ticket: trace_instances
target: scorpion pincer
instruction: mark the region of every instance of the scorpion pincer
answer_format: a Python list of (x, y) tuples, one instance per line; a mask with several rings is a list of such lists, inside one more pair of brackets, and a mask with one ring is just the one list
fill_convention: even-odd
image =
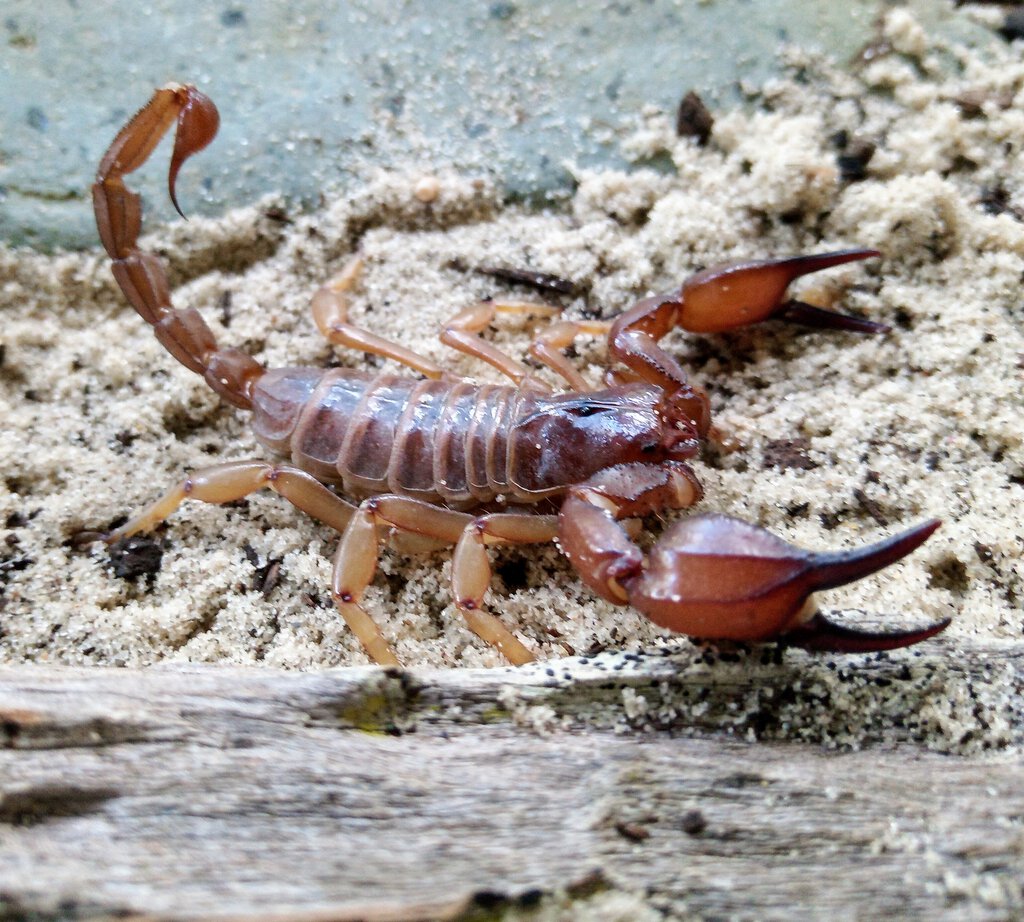
[[(826, 554), (805, 553), (755, 525), (714, 513), (685, 518), (671, 525), (646, 556), (632, 539), (626, 520), (694, 505), (703, 492), (688, 462), (710, 428), (709, 400), (658, 342), (670, 330), (721, 331), (777, 317), (824, 327), (879, 333), (887, 327), (786, 299), (787, 285), (801, 275), (880, 254), (864, 249), (718, 266), (693, 275), (677, 290), (644, 299), (611, 322), (557, 321), (536, 336), (530, 353), (567, 382), (559, 394), (479, 335), (499, 312), (553, 312), (538, 305), (483, 303), (453, 317), (440, 336), (445, 343), (491, 364), (512, 381), (512, 385), (478, 385), (454, 377), (429, 359), (350, 324), (346, 306), (359, 272), (358, 258), (313, 296), (313, 317), (328, 341), (394, 359), (421, 376), (303, 367), (268, 369), (240, 350), (221, 347), (196, 309), (172, 307), (165, 269), (156, 255), (138, 249), (142, 204), (122, 179), (144, 163), (173, 122), (178, 123), (167, 184), (176, 209), (175, 180), (182, 163), (213, 140), (220, 119), (213, 102), (189, 85), (163, 87), (121, 130), (100, 163), (92, 193), (99, 232), (122, 292), (169, 352), (234, 406), (251, 411), (255, 437), (283, 461), (240, 460), (200, 470), (181, 481), (141, 514), (102, 536), (107, 543), (155, 527), (188, 498), (213, 503), (231, 502), (267, 486), (343, 535), (333, 565), (332, 596), (341, 615), (377, 663), (397, 664), (392, 648), (360, 603), (385, 541), (404, 549), (453, 543), (452, 586), (455, 601), (470, 628), (517, 665), (533, 658), (527, 647), (481, 606), (491, 575), (487, 546), (557, 541), (589, 588), (609, 602), (632, 605), (660, 626), (694, 637), (746, 641), (778, 640), (812, 649), (848, 652), (908, 647), (945, 629), (948, 619), (914, 631), (866, 632), (829, 622), (816, 608), (811, 594), (864, 577), (915, 550), (940, 525), (936, 519), (864, 549)], [(605, 334), (613, 366), (605, 389), (591, 391), (562, 351), (581, 334)]]

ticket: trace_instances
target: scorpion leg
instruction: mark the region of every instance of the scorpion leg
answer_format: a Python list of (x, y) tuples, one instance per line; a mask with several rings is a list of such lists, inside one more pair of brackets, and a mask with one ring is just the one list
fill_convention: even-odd
[(340, 345), (394, 360), (421, 373), (427, 377), (435, 380), (450, 376), (448, 372), (430, 359), (416, 352), (361, 328), (348, 321), (349, 292), (354, 288), (362, 268), (362, 259), (357, 256), (350, 260), (342, 271), (313, 295), (311, 307), (315, 323), (323, 336), (333, 345)]
[(357, 508), (339, 497), (306, 472), (287, 464), (273, 464), (259, 460), (240, 460), (204, 468), (185, 478), (166, 492), (161, 498), (120, 527), (100, 537), (108, 543), (142, 532), (151, 530), (174, 513), (187, 498), (214, 504), (232, 502), (264, 488), (270, 488), (304, 512), (340, 532), (346, 528)]
[(344, 532), (335, 557), (332, 581), (332, 596), (339, 612), (372, 658), (381, 665), (399, 665), (398, 659), (373, 620), (361, 605), (362, 596), (373, 577), (387, 528), (454, 543), (470, 516), (448, 510), (414, 499), (389, 494), (367, 499), (362, 503)]
[(487, 363), (518, 385), (546, 391), (551, 389), (533, 376), (528, 368), (482, 338), (481, 332), (494, 321), (498, 313), (508, 314), (556, 316), (561, 310), (557, 307), (529, 302), (514, 302), (484, 301), (466, 309), (447, 322), (440, 335), (441, 342), (458, 351)]
[(335, 559), (332, 594), (339, 611), (376, 661), (387, 666), (397, 664), (396, 657), (361, 604), (362, 595), (373, 578), (382, 545), (389, 536), (387, 530), (402, 534), (412, 534), (457, 545), (452, 567), (453, 588), (457, 604), (471, 630), (496, 648), (512, 663), (521, 664), (532, 660), (533, 656), (518, 639), (493, 616), (481, 609), (482, 597), (490, 578), (490, 569), (483, 543), (513, 542), (517, 543), (546, 542), (553, 538), (556, 530), (554, 517), (496, 514), (477, 518), (399, 495), (386, 495), (364, 500), (344, 534)]
[(478, 517), (466, 526), (458, 541), (452, 561), (452, 584), (455, 601), (470, 628), (479, 636), (499, 649), (511, 663), (520, 665), (533, 660), (533, 656), (501, 623), (496, 617), (483, 610), (483, 597), (491, 581), (492, 571), (486, 549), (486, 545), (547, 543), (557, 537), (557, 516), (508, 513), (495, 513)]
[(608, 321), (558, 321), (536, 335), (530, 349), (531, 355), (565, 379), (571, 389), (582, 392), (592, 389), (579, 371), (574, 367), (562, 351), (570, 346), (581, 335), (607, 335), (612, 323)]

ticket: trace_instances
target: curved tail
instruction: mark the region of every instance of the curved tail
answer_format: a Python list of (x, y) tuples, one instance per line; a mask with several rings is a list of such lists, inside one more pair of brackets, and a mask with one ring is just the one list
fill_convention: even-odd
[(145, 321), (153, 326), (157, 339), (183, 365), (202, 376), (220, 396), (237, 406), (250, 409), (252, 385), (266, 370), (249, 355), (236, 349), (220, 349), (209, 326), (195, 309), (172, 306), (164, 264), (156, 255), (139, 250), (137, 243), (141, 227), (141, 197), (127, 188), (122, 177), (143, 165), (175, 120), (177, 127), (168, 180), (170, 198), (181, 215), (175, 192), (176, 176), (185, 160), (212, 142), (219, 125), (219, 115), (212, 101), (193, 87), (173, 84), (156, 91), (148, 103), (122, 128), (101, 160), (92, 190), (97, 226), (103, 246), (113, 261), (112, 272), (127, 299)]

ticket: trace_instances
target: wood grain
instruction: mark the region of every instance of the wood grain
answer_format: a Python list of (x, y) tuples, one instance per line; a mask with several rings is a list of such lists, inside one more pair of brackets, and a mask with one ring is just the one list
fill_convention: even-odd
[[(144, 671), (26, 667), (0, 668), (0, 918), (88, 918), (116, 914), (179, 918), (328, 919), (492, 918), (514, 910), (524, 917), (643, 918), (645, 913), (745, 918), (1004, 918), (1024, 910), (1024, 793), (1019, 745), (1024, 724), (1018, 704), (1002, 712), (1004, 742), (986, 754), (949, 756), (915, 745), (937, 692), (1000, 667), (1020, 689), (1022, 648), (974, 649), (950, 663), (933, 643), (922, 657), (838, 658), (817, 668), (855, 673), (848, 699), (833, 693), (833, 709), (815, 731), (809, 716), (822, 704), (811, 658), (738, 653), (734, 661), (689, 656), (609, 656), (501, 670), (443, 671), (350, 668), (312, 674), (169, 665)], [(865, 707), (865, 692), (909, 672), (899, 726), (886, 709)], [(826, 749), (830, 731), (841, 720), (857, 726), (860, 751)], [(982, 697), (966, 698), (982, 719), (994, 720)], [(971, 748), (956, 738), (932, 735), (944, 749)]]

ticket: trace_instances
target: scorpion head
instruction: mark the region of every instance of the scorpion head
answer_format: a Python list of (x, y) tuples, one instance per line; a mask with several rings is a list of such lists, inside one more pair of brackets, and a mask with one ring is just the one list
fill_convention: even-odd
[(628, 384), (586, 394), (566, 394), (531, 397), (524, 407), (526, 411), (513, 428), (509, 443), (509, 467), (518, 489), (538, 493), (557, 490), (584, 480), (600, 470), (626, 462), (639, 461), (655, 464), (692, 457), (698, 450), (700, 439), (707, 430), (706, 398), (692, 391), (676, 400), (666, 399), (660, 387), (644, 384)]

